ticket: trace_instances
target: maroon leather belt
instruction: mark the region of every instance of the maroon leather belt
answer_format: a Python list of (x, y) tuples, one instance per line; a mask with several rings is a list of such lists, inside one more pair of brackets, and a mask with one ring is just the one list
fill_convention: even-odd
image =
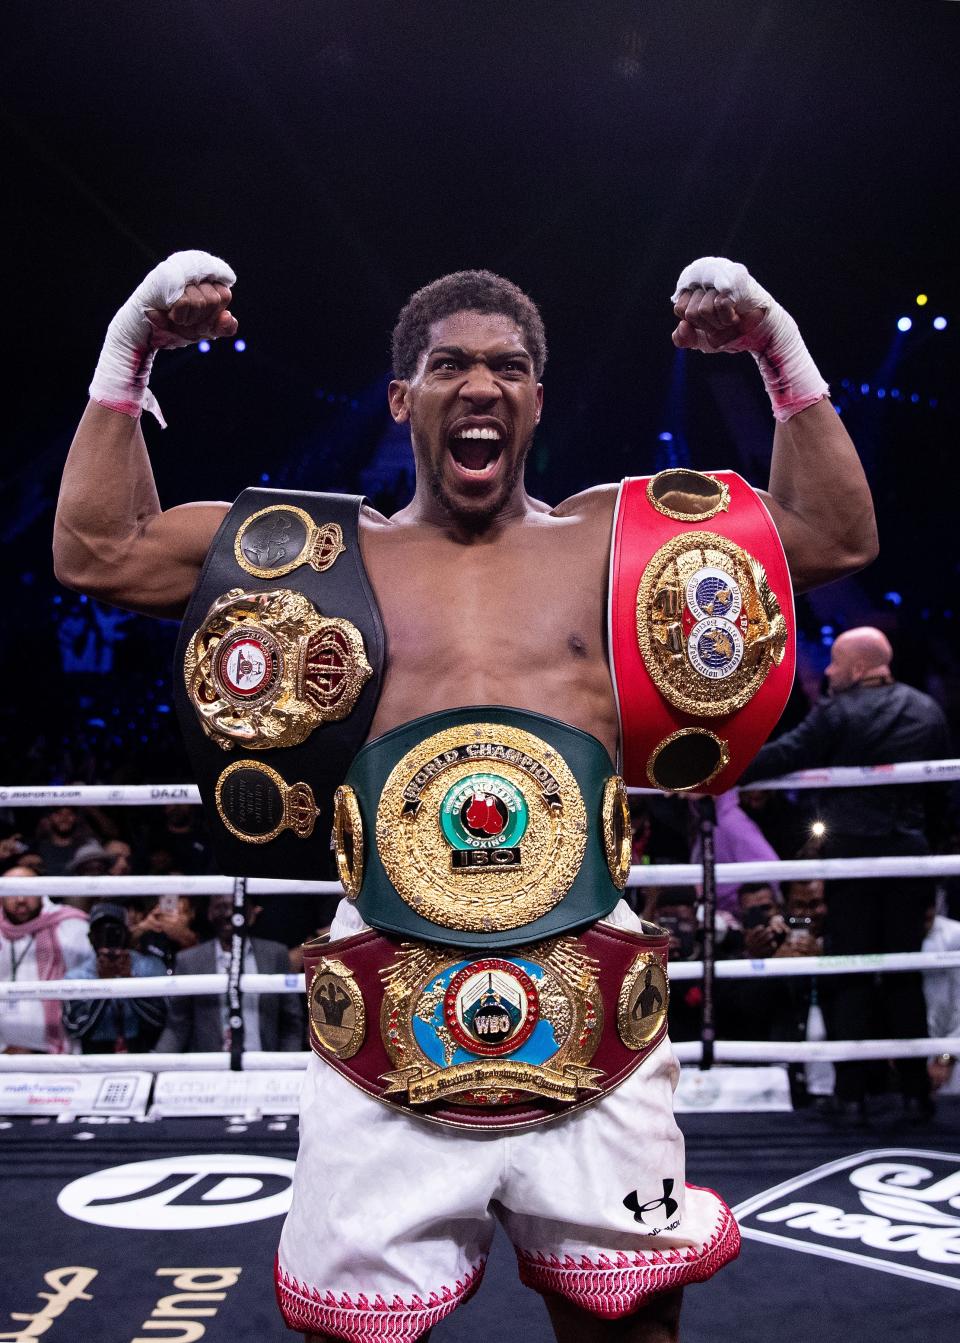
[(533, 1126), (586, 1105), (620, 1084), (665, 1037), (668, 1005), (667, 936), (658, 932), (645, 936), (600, 923), (583, 932), (490, 954), (397, 939), (372, 931), (332, 943), (307, 942), (304, 950), (311, 1046), (317, 1054), (368, 1095), (429, 1120), (462, 1128), (501, 1129)]

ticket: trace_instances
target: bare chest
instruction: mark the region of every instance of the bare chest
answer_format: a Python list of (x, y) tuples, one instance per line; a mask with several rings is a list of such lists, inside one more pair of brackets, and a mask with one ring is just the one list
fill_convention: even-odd
[(552, 518), (505, 534), (494, 543), (463, 545), (409, 528), (385, 528), (363, 533), (364, 560), (379, 602), (387, 634), (388, 664), (374, 734), (423, 713), (465, 704), (505, 703), (550, 714), (606, 737), (608, 721), (615, 717), (606, 658), (605, 622), (608, 545), (607, 530), (578, 520)]

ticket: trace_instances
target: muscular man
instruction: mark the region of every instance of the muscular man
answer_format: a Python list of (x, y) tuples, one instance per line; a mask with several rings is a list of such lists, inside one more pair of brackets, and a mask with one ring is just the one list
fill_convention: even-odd
[[(543, 1293), (559, 1339), (627, 1338), (645, 1343), (677, 1338), (681, 1285), (708, 1277), (737, 1252), (736, 1229), (728, 1210), (711, 1192), (682, 1187), (682, 1140), (669, 1112), (675, 1065), (668, 1044), (660, 1042), (623, 1084), (578, 1112), (509, 1136), (441, 1128), (390, 1105), (378, 1105), (320, 1061), (312, 1059), (302, 1105), (302, 1142), (292, 1212), (285, 1228), (278, 1279), (287, 1322), (313, 1338), (422, 1337), (479, 1282), (492, 1232), (491, 1206), (515, 1241), (524, 1281)], [(365, 752), (375, 751), (412, 720), (474, 706), (510, 706), (504, 713), (535, 715), (603, 756), (608, 774), (617, 749), (618, 719), (605, 646), (604, 623), (615, 485), (600, 485), (552, 507), (526, 493), (523, 468), (543, 407), (544, 333), (537, 308), (514, 285), (486, 272), (461, 272), (420, 290), (405, 308), (395, 331), (390, 413), (410, 429), (417, 477), (413, 501), (390, 518), (362, 508), (359, 547), (387, 632), (388, 658)], [(55, 530), (55, 568), (61, 581), (107, 601), (163, 616), (182, 613), (228, 505), (202, 502), (161, 510), (138, 419), (144, 405), (159, 413), (146, 382), (156, 348), (235, 334), (231, 270), (204, 253), (181, 253), (154, 271), (114, 319), (65, 471)], [(678, 347), (753, 352), (770, 393), (777, 421), (767, 506), (779, 531), (798, 590), (861, 568), (877, 550), (872, 505), (859, 461), (792, 320), (740, 265), (707, 257), (684, 271), (674, 299)], [(342, 910), (331, 933), (345, 948), (364, 946), (364, 924), (352, 905)], [(639, 922), (622, 903), (603, 926), (639, 930)], [(492, 572), (509, 590), (510, 620), (490, 594)]]

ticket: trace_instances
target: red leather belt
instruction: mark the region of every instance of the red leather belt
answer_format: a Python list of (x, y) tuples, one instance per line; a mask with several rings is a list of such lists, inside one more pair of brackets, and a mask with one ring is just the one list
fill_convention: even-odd
[(371, 931), (333, 943), (307, 943), (304, 950), (311, 1046), (317, 1054), (369, 1095), (432, 1121), (463, 1128), (497, 1129), (531, 1127), (589, 1103), (622, 1082), (665, 1037), (669, 992), (666, 974), (668, 940), (665, 934), (645, 936), (599, 924), (583, 932), (492, 954), (402, 941)]
[(795, 621), (790, 576), (783, 548), (770, 515), (755, 491), (737, 473), (669, 470), (655, 476), (624, 479), (618, 497), (612, 537), (609, 630), (611, 660), (620, 717), (624, 777), (628, 784), (718, 794), (730, 788), (766, 739), (784, 709), (793, 681), (795, 662)]

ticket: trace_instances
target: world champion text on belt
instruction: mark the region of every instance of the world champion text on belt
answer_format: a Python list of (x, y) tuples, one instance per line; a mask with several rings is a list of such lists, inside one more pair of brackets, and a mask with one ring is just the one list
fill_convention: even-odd
[(628, 874), (623, 850), (630, 833), (625, 791), (600, 741), (555, 719), (501, 706), (478, 706), (429, 715), (366, 743), (337, 793), (334, 826), (338, 866), (346, 893), (356, 900), (364, 921), (385, 932), (479, 948), (538, 940), (604, 916), (616, 902)]

